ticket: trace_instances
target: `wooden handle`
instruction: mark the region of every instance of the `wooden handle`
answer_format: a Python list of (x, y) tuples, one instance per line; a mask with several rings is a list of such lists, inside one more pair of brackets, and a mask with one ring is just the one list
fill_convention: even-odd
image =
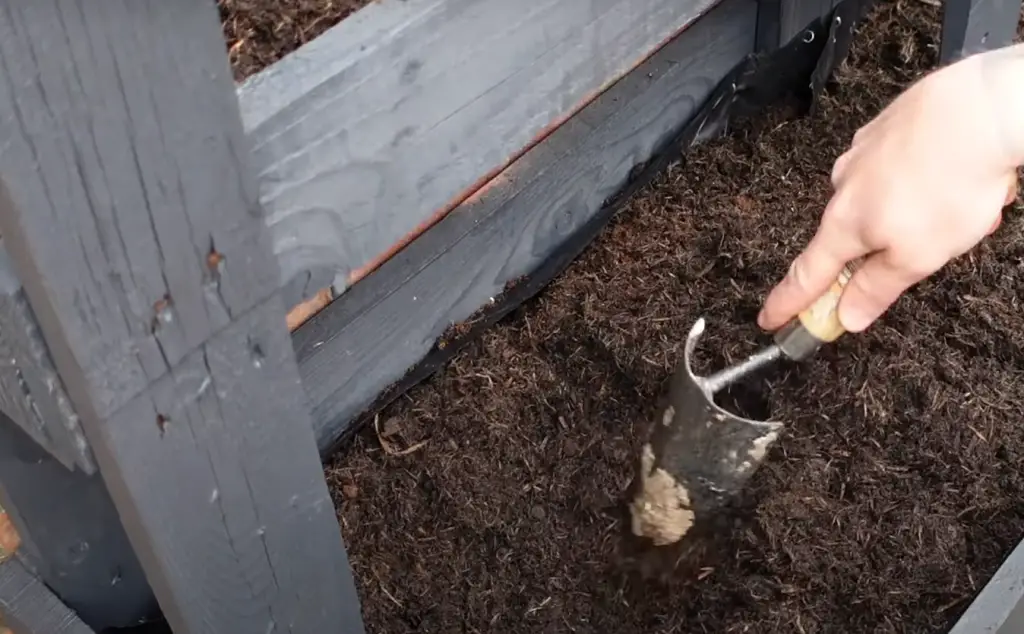
[(857, 258), (846, 265), (827, 291), (810, 306), (797, 316), (801, 324), (813, 337), (823, 342), (833, 342), (846, 332), (838, 318), (837, 310), (840, 299), (849, 281), (861, 263), (863, 258)]

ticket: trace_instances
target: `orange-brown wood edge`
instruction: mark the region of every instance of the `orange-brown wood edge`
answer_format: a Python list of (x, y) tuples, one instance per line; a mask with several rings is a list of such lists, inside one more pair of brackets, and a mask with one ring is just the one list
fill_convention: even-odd
[[(11, 557), (17, 550), (20, 545), (20, 537), (14, 527), (7, 513), (0, 506), (0, 563)], [(5, 634), (1, 629), (0, 634)]]
[(293, 332), (305, 322), (331, 303), (333, 299), (333, 293), (332, 288), (328, 287), (322, 289), (312, 298), (292, 308), (287, 315), (287, 324), (289, 332)]

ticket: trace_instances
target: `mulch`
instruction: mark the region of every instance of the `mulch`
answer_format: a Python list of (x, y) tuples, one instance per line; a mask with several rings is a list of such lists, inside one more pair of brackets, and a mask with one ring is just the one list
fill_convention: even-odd
[(883, 2), (860, 31), (850, 58), (812, 116), (800, 117), (785, 107), (736, 125), (729, 135), (694, 149), (631, 200), (599, 239), (545, 291), (459, 354), (444, 370), (393, 404), (327, 468), (370, 632), (752, 632), (945, 632), (1024, 534), (1024, 428), (1019, 417), (1024, 394), (1024, 221), (1010, 212), (995, 236), (907, 294), (870, 332), (842, 339), (803, 366), (785, 366), (732, 404), (749, 414), (783, 420), (789, 425), (723, 530), (675, 559), (653, 558), (628, 544), (624, 499), (648, 422), (681, 350), (686, 331), (700, 315), (709, 319), (701, 356), (702, 369), (740, 359), (767, 342), (753, 322), (764, 296), (810, 237), (829, 195), (830, 167), (858, 128), (935, 61), (940, 10), (918, 0)]
[(223, 30), (228, 47), (230, 60), (236, 81), (241, 81), (315, 38), (373, 0), (218, 0)]

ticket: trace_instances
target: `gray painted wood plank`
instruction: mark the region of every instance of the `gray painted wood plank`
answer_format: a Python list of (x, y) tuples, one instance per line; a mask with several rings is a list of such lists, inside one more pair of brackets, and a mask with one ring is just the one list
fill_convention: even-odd
[(87, 474), (95, 473), (95, 464), (80, 424), (51, 359), (23, 290), (13, 271), (3, 240), (0, 238), (0, 410), (7, 415), (63, 465), (68, 469), (78, 468)]
[(15, 268), (88, 439), (124, 527), (164, 613), (175, 632), (362, 632), (359, 605), (334, 510), (323, 475), (278, 289), (279, 275), (264, 220), (215, 4), (207, 0), (109, 0), (100, 4), (78, 0), (0, 1), (0, 234), (5, 236)]
[(1021, 542), (1011, 553), (950, 631), (950, 634), (1018, 634), (1024, 631), (1024, 542)]
[(18, 555), (28, 569), (47, 585), (90, 626), (101, 631), (109, 627), (125, 627), (159, 616), (158, 607), (101, 477), (67, 469), (48, 454), (11, 421), (0, 415), (0, 504), (8, 513), (22, 540)]
[(940, 50), (940, 63), (945, 64), (976, 53), (1005, 46), (1013, 43), (1021, 13), (1021, 0), (944, 0)]
[(329, 446), (382, 391), (426, 355), (450, 323), (460, 321), (501, 293), (507, 281), (530, 273), (591, 218), (628, 180), (633, 170), (652, 157), (658, 147), (679, 132), (717, 83), (754, 48), (756, 1), (739, 0), (715, 9), (583, 110), (512, 166), (488, 193), (462, 207), (382, 266), (372, 283), (358, 284), (295, 334), (303, 381), (314, 405), (313, 416), (321, 449)]
[(249, 312), (162, 377), (102, 427), (100, 447), (119, 457), (119, 468), (111, 485), (116, 497), (153, 501), (121, 509), (126, 526), (144, 539), (147, 546), (139, 555), (158, 596), (174, 596), (173, 606), (163, 605), (169, 621), (180, 632), (361, 632), (359, 608), (333, 505), (323, 479), (289, 337), (280, 322), (284, 304), (273, 300)]
[[(36, 289), (28, 281), (28, 269), (18, 271), (44, 332), (64, 330), (63, 342), (46, 337), (54, 357), (69, 356), (92, 361), (82, 365), (98, 416), (109, 415), (218, 329), (277, 289), (277, 271), (272, 259), (250, 259), (246, 252), (266, 250), (270, 245), (254, 218), (262, 216), (251, 198), (252, 180), (238, 171), (249, 146), (239, 131), (222, 127), (236, 103), (212, 94), (208, 86), (229, 81), (222, 40), (205, 38), (182, 44), (175, 32), (205, 31), (206, 11), (180, 10), (166, 3), (148, 12), (137, 3), (112, 1), (98, 4), (48, 1), (25, 4), (9, 0), (0, 4), (0, 135), (0, 169), (12, 205), (27, 212), (3, 228), (9, 251), (21, 267), (32, 266)], [(207, 256), (213, 247), (225, 257), (218, 271), (207, 267)], [(45, 289), (67, 288), (68, 293), (49, 293), (49, 302), (38, 301)], [(35, 253), (31, 266), (26, 251), (44, 243), (47, 247)]]
[[(285, 281), (297, 279), (307, 297), (317, 290), (326, 266), (339, 294), (346, 289), (349, 276), (450, 205), (588, 99), (622, 75), (705, 11), (716, 0), (539, 0), (525, 5), (505, 0), (384, 0), (366, 7), (240, 86), (239, 99), (246, 129), (253, 140), (261, 193)], [(308, 269), (319, 270), (318, 283), (303, 277)]]
[(94, 634), (94, 630), (87, 626), (70, 610), (40, 581), (27, 571), (17, 559), (11, 559), (0, 564), (0, 623), (10, 628), (14, 634)]

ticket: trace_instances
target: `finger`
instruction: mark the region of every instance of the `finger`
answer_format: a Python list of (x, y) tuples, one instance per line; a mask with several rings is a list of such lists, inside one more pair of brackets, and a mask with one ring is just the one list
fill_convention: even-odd
[(769, 294), (758, 317), (758, 325), (765, 330), (776, 330), (802, 310), (806, 308), (825, 292), (841, 271), (843, 266), (852, 259), (866, 252), (859, 241), (837, 231), (837, 224), (825, 221), (806, 248), (792, 263), (786, 276)]
[(854, 159), (856, 148), (851, 148), (838, 157), (834, 163), (831, 173), (830, 178), (831, 183), (834, 189), (839, 189), (842, 185), (851, 163)]
[(1010, 205), (1012, 203), (1016, 200), (1018, 193), (1018, 180), (1016, 170), (1015, 170), (1008, 176), (1007, 191), (1004, 201), (1004, 206)]
[(884, 250), (867, 257), (851, 278), (844, 291), (838, 307), (838, 317), (845, 330), (852, 332), (861, 332), (875, 321), (910, 287), (940, 268), (941, 264), (934, 266), (919, 262), (911, 267), (896, 259), (891, 250)]
[(988, 230), (986, 235), (991, 235), (995, 233), (1001, 224), (1002, 218), (1002, 213), (999, 213), (996, 218), (989, 230)]
[(856, 131), (851, 141), (851, 146), (857, 147), (867, 142), (876, 135), (878, 131), (889, 118), (891, 114), (890, 109), (885, 109), (875, 117)]

